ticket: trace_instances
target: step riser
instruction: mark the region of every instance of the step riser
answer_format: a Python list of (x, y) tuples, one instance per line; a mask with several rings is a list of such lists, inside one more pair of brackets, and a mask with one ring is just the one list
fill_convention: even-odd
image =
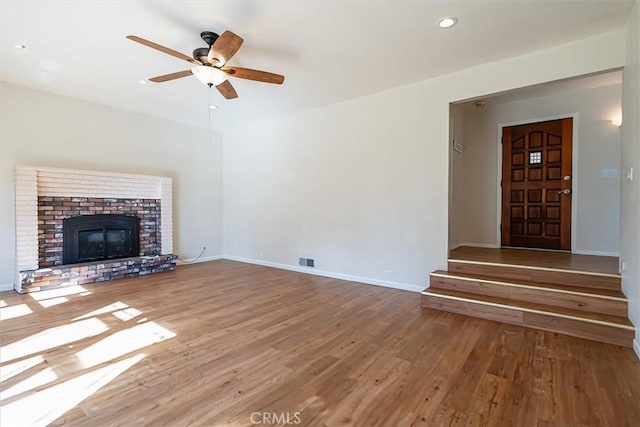
[(489, 320), (565, 334), (573, 336), (627, 347), (631, 347), (634, 335), (633, 331), (605, 325), (589, 323), (576, 320), (557, 317), (550, 314), (543, 314), (527, 312), (521, 310), (498, 307), (465, 301), (456, 300), (430, 295), (421, 295), (422, 307), (461, 314)]
[(550, 291), (545, 289), (535, 289), (500, 285), (472, 280), (463, 280), (447, 277), (430, 276), (430, 284), (432, 288), (444, 289), (489, 296), (556, 306), (590, 312), (626, 317), (628, 310), (626, 301), (612, 300), (588, 296), (570, 294)]
[(621, 281), (619, 277), (614, 277), (598, 276), (576, 273), (570, 273), (559, 271), (540, 270), (527, 268), (522, 268), (515, 266), (504, 266), (481, 264), (475, 264), (455, 262), (450, 261), (448, 264), (448, 272), (453, 273), (470, 274), (474, 275), (487, 276), (508, 280), (520, 280), (533, 281), (542, 283), (555, 284), (613, 290), (621, 290)]

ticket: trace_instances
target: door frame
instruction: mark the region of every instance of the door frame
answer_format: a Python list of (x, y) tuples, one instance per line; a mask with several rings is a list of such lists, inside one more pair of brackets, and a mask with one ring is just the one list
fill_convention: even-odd
[[(577, 223), (577, 206), (579, 184), (578, 173), (578, 154), (577, 150), (578, 146), (578, 130), (579, 112), (535, 118), (503, 123), (498, 123), (497, 142), (497, 161), (498, 169), (496, 186), (497, 190), (496, 232), (496, 243), (498, 248), (501, 248), (502, 197), (502, 132), (504, 127), (515, 126), (547, 121), (571, 118), (573, 119), (572, 146), (572, 186), (571, 199), (572, 203), (571, 218), (571, 253), (576, 253)], [(545, 249), (528, 248), (524, 249), (544, 250)]]

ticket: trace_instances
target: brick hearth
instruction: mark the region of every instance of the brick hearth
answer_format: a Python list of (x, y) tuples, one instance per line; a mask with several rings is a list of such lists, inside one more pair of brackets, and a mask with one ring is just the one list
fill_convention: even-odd
[(57, 288), (67, 286), (97, 283), (118, 279), (174, 270), (176, 266), (176, 257), (172, 255), (160, 255), (156, 256), (146, 256), (70, 265), (21, 272), (22, 292), (31, 292)]

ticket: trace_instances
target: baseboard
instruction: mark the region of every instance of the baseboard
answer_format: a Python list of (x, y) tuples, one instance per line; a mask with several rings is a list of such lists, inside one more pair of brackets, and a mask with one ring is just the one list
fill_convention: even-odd
[(610, 252), (600, 251), (580, 250), (576, 250), (572, 252), (573, 254), (586, 255), (604, 256), (611, 257), (619, 257), (619, 252)]
[(189, 260), (185, 261), (178, 259), (177, 261), (177, 265), (185, 265), (199, 263), (218, 260), (226, 258), (222, 255), (213, 255), (215, 256), (202, 257), (196, 260), (190, 261)]
[(224, 258), (230, 260), (286, 270), (302, 273), (338, 279), (348, 281), (378, 286), (415, 292), (421, 292), (425, 289), (426, 285), (422, 286), (363, 277), (314, 269), (313, 268), (283, 264), (235, 256), (225, 255)]
[(637, 339), (634, 339), (633, 342), (633, 349), (639, 360), (640, 358), (640, 344)]
[(8, 283), (10, 284), (0, 284), (0, 291), (3, 291), (14, 290), (14, 284), (12, 283)]

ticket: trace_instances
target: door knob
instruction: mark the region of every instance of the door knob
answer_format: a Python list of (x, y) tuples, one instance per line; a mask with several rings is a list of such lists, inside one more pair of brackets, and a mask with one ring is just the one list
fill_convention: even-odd
[(571, 194), (571, 189), (567, 189), (569, 188), (563, 190), (559, 190), (558, 193), (559, 194), (563, 194), (567, 195)]

